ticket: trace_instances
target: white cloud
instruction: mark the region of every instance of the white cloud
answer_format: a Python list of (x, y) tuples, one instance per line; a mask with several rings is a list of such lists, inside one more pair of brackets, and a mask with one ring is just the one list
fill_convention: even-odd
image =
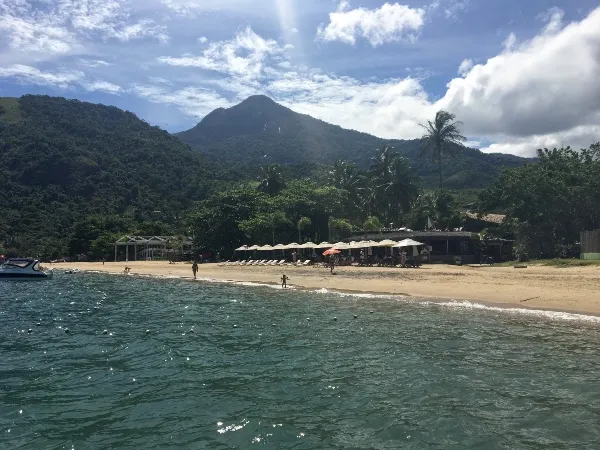
[(150, 19), (132, 20), (127, 8), (130, 0), (63, 0), (57, 1), (11, 0), (0, 0), (0, 31), (10, 50), (26, 55), (32, 53), (46, 56), (67, 54), (83, 47), (83, 43), (97, 37), (105, 40), (114, 39), (125, 42), (133, 39), (150, 38), (163, 42), (167, 40), (166, 29)]
[(176, 90), (168, 90), (162, 86), (156, 86), (134, 85), (131, 92), (154, 103), (163, 105), (168, 104), (175, 105), (188, 114), (199, 118), (220, 107), (227, 107), (232, 106), (230, 102), (216, 93), (212, 90), (193, 87), (187, 87)]
[(238, 33), (234, 39), (228, 41), (214, 42), (199, 56), (187, 55), (180, 57), (159, 57), (160, 62), (175, 66), (194, 67), (206, 70), (225, 73), (236, 76), (250, 78), (255, 77), (263, 73), (264, 64), (272, 57), (283, 55), (285, 50), (274, 40), (264, 39), (249, 28), (245, 28)]
[(80, 59), (81, 64), (82, 64), (88, 67), (94, 68), (111, 66), (113, 64), (103, 60), (94, 60)]
[(531, 150), (543, 143), (559, 142), (567, 137), (575, 142), (579, 134), (582, 141), (593, 137), (600, 124), (600, 84), (597, 77), (600, 72), (600, 7), (580, 22), (572, 23), (560, 29), (556, 29), (559, 13), (551, 15), (548, 22), (539, 35), (528, 41), (507, 46), (501, 54), (490, 59), (484, 64), (475, 65), (464, 78), (456, 78), (449, 83), (447, 93), (435, 106), (454, 112), (464, 123), (464, 130), (468, 135), (487, 136), (489, 140), (502, 143), (489, 148), (507, 150), (513, 147), (515, 152), (522, 152), (527, 144)]
[[(179, 58), (163, 57), (161, 62), (175, 66), (192, 67), (204, 74), (197, 84), (215, 92), (228, 91), (234, 96), (210, 98), (212, 103), (222, 105), (233, 104), (251, 94), (263, 93), (296, 110), (342, 126), (388, 138), (416, 138), (422, 133), (417, 124), (433, 116), (438, 109), (450, 110), (464, 123), (463, 132), (479, 142), (495, 142), (483, 150), (508, 152), (531, 155), (540, 146), (570, 145), (583, 148), (600, 139), (600, 87), (596, 77), (600, 70), (600, 7), (581, 21), (556, 29), (557, 14), (549, 17), (538, 35), (530, 40), (517, 43), (515, 38), (496, 56), (478, 65), (467, 58), (458, 69), (463, 76), (450, 80), (446, 94), (437, 101), (430, 100), (419, 78), (394, 79), (365, 81), (299, 66), (286, 57), (282, 44), (264, 39), (247, 29), (230, 41), (211, 43), (210, 48), (199, 56), (185, 55)], [(196, 105), (177, 100), (177, 105), (184, 111), (199, 111)], [(245, 55), (237, 55), (241, 48)]]
[(103, 81), (93, 81), (95, 82), (83, 83), (84, 88), (89, 91), (101, 91), (113, 94), (118, 94), (122, 92), (122, 88), (119, 86), (109, 82)]
[[(292, 64), (285, 56), (285, 45), (262, 38), (249, 29), (242, 29), (234, 39), (222, 42), (215, 42), (199, 56), (187, 55), (180, 57), (160, 57), (160, 62), (174, 66), (194, 68), (193, 74), (201, 77), (199, 84), (213, 92), (217, 90), (233, 94), (231, 101), (217, 95), (199, 105), (195, 98), (209, 96), (207, 89), (187, 91), (176, 89), (170, 91), (159, 85), (137, 86), (137, 92), (148, 98), (173, 104), (190, 115), (205, 114), (210, 110), (207, 105), (229, 106), (253, 94), (266, 94), (297, 111), (309, 114), (332, 123), (386, 137), (418, 137), (421, 131), (417, 123), (433, 113), (432, 106), (427, 99), (427, 95), (416, 78), (394, 79), (383, 82), (364, 83), (351, 77), (341, 77), (318, 70)], [(189, 100), (187, 96), (190, 92), (193, 100)]]
[(444, 16), (448, 19), (454, 21), (458, 20), (459, 15), (467, 10), (470, 2), (470, 0), (452, 0), (444, 7)]
[(458, 69), (458, 73), (462, 76), (466, 76), (470, 71), (472, 68), (474, 64), (472, 59), (464, 59), (461, 63)]
[(198, 38), (198, 42), (202, 44), (206, 43), (207, 41), (208, 43), (208, 38), (205, 36), (201, 36), (203, 37)]
[(317, 32), (317, 38), (326, 41), (339, 41), (347, 44), (354, 45), (357, 39), (361, 37), (365, 39), (374, 47), (384, 44), (404, 40), (416, 40), (417, 33), (424, 24), (425, 10), (420, 8), (414, 8), (396, 3), (386, 3), (377, 9), (369, 9), (363, 8), (349, 9), (348, 1), (342, 1), (339, 5), (337, 11), (329, 14), (329, 24), (320, 26)]
[(54, 86), (60, 88), (67, 88), (75, 82), (80, 81), (84, 76), (83, 72), (77, 71), (51, 72), (43, 72), (36, 68), (29, 66), (16, 64), (11, 66), (3, 68), (0, 67), (0, 77), (14, 79), (22, 83), (46, 86)]
[(66, 71), (42, 71), (34, 67), (18, 64), (0, 69), (0, 78), (7, 78), (12, 79), (19, 83), (24, 84), (46, 86), (62, 89), (68, 89), (79, 85), (88, 91), (100, 91), (115, 94), (122, 92), (121, 87), (112, 83), (104, 81), (91, 81), (87, 80), (83, 72), (74, 70)]
[(517, 42), (517, 39), (515, 34), (511, 32), (508, 36), (503, 42), (503, 47), (506, 52), (510, 52), (515, 46)]

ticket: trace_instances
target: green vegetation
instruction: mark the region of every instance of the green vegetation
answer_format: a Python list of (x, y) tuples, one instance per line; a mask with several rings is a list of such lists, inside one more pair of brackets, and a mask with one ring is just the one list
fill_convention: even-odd
[(444, 155), (448, 155), (452, 157), (456, 156), (458, 146), (467, 139), (461, 135), (459, 130), (460, 122), (455, 121), (455, 115), (449, 113), (445, 111), (438, 111), (434, 121), (428, 121), (426, 125), (421, 125), (425, 131), (421, 142), (422, 146), (421, 157), (430, 154), (432, 162), (437, 164), (439, 173), (439, 185), (440, 197), (443, 193), (443, 178), (442, 163)]
[(515, 253), (523, 260), (530, 258), (540, 259), (577, 256), (576, 244), (579, 240), (581, 231), (597, 229), (600, 225), (600, 144), (596, 144), (579, 152), (569, 148), (537, 150), (539, 162), (503, 172), (496, 182), (481, 194), (479, 209), (484, 212), (500, 210), (505, 212), (507, 216), (505, 230), (516, 235)]
[(3, 112), (0, 116), (0, 174), (3, 184), (0, 195), (0, 243), (11, 254), (57, 257), (69, 254), (88, 253), (97, 256), (106, 251), (106, 242), (125, 232), (144, 234), (183, 232), (185, 225), (182, 218), (195, 202), (201, 200), (221, 182), (238, 176), (208, 163), (179, 140), (157, 127), (150, 126), (131, 113), (112, 107), (43, 96), (25, 96), (19, 99), (2, 99)]
[[(463, 220), (460, 211), (503, 212), (508, 218), (500, 228), (486, 232), (491, 236), (516, 237), (515, 256), (520, 259), (574, 257), (580, 230), (600, 228), (600, 143), (580, 152), (569, 149), (540, 150), (534, 162), (507, 155), (484, 155), (478, 151), (457, 146), (462, 137), (452, 114), (440, 112), (426, 130), (423, 141), (385, 141), (365, 134), (347, 130), (295, 113), (263, 97), (254, 97), (232, 109), (215, 111), (181, 138), (194, 141), (204, 153), (220, 152), (219, 159), (234, 162), (226, 168), (210, 161), (173, 136), (138, 119), (134, 114), (111, 107), (43, 96), (25, 96), (19, 99), (0, 98), (0, 176), (4, 183), (0, 195), (0, 245), (6, 253), (54, 258), (84, 254), (92, 258), (110, 257), (115, 239), (125, 234), (178, 236), (168, 245), (179, 249), (184, 236), (192, 236), (198, 250), (219, 252), (225, 257), (242, 244), (337, 240), (363, 232), (379, 232), (392, 224), (422, 230), (431, 225), (444, 230), (459, 228)], [(435, 162), (419, 156), (425, 149)], [(571, 261), (551, 264), (579, 264)], [(483, 192), (478, 189), (491, 183)]]
[(244, 244), (273, 244), (283, 242), (326, 241), (338, 240), (360, 232), (378, 232), (390, 224), (418, 225), (425, 228), (428, 218), (439, 227), (451, 227), (460, 226), (461, 219), (453, 197), (448, 193), (441, 195), (422, 192), (419, 178), (406, 160), (387, 145), (372, 155), (369, 170), (362, 171), (353, 163), (339, 160), (327, 171), (328, 176), (318, 181), (302, 178), (285, 180), (280, 167), (273, 165), (264, 166), (257, 181), (242, 182), (216, 193), (200, 203), (190, 218), (190, 227), (196, 231), (196, 243), (198, 247), (230, 255), (232, 250)]
[(487, 154), (457, 144), (461, 139), (450, 139), (449, 129), (441, 129), (446, 143), (443, 147), (443, 153), (453, 153), (455, 157), (433, 162), (428, 158), (421, 158), (421, 140), (384, 140), (368, 134), (342, 128), (290, 110), (263, 96), (254, 96), (229, 109), (220, 108), (208, 114), (196, 127), (176, 135), (193, 148), (217, 161), (227, 161), (228, 165), (240, 165), (246, 171), (268, 164), (278, 164), (282, 166), (295, 166), (286, 175), (290, 177), (302, 173), (309, 175), (325, 170), (340, 159), (356, 164), (361, 170), (369, 167), (373, 150), (389, 146), (406, 159), (410, 165), (423, 180), (423, 187), (432, 188), (439, 185), (440, 164), (444, 175), (443, 183), (446, 189), (478, 189), (486, 187), (496, 178), (502, 168), (520, 166), (529, 161), (512, 155), (498, 154)]
[(12, 123), (20, 121), (22, 119), (19, 106), (19, 98), (0, 98), (0, 122), (8, 123)]

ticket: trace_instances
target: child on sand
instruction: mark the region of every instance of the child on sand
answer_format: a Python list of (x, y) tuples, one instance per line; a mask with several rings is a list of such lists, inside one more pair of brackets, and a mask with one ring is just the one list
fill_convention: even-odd
[(282, 284), (282, 288), (287, 288), (287, 282), (289, 279), (290, 278), (286, 276), (288, 275), (283, 274), (281, 278)]

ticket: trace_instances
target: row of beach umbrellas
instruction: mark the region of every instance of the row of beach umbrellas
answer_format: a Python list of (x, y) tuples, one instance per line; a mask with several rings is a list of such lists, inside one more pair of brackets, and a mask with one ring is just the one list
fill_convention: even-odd
[(259, 245), (248, 246), (244, 245), (236, 249), (236, 251), (268, 251), (277, 250), (300, 249), (334, 249), (341, 250), (356, 249), (374, 247), (393, 247), (397, 248), (402, 247), (408, 247), (424, 245), (423, 243), (410, 239), (405, 239), (401, 241), (395, 241), (387, 239), (382, 241), (353, 241), (348, 243), (340, 242), (333, 244), (326, 242), (318, 244), (307, 242), (303, 244), (294, 243), (286, 244), (278, 244), (274, 246), (269, 245), (257, 246)]

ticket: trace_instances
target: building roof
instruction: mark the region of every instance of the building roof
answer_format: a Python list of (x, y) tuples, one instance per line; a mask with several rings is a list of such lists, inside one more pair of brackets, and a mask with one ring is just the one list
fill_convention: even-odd
[[(128, 235), (122, 237), (114, 243), (117, 245), (121, 246), (130, 245), (166, 245), (170, 242), (177, 241), (181, 237), (173, 236), (132, 236)], [(183, 237), (183, 245), (192, 245), (192, 239), (189, 237)]]
[(377, 233), (369, 233), (344, 239), (345, 242), (356, 241), (365, 239), (368, 240), (380, 240), (384, 239), (401, 240), (409, 238), (414, 238), (415, 240), (424, 239), (434, 240), (438, 239), (443, 240), (449, 239), (466, 240), (475, 238), (478, 239), (478, 234), (464, 231), (457, 231), (453, 232), (449, 231), (395, 231), (393, 232), (385, 232), (381, 234)]

